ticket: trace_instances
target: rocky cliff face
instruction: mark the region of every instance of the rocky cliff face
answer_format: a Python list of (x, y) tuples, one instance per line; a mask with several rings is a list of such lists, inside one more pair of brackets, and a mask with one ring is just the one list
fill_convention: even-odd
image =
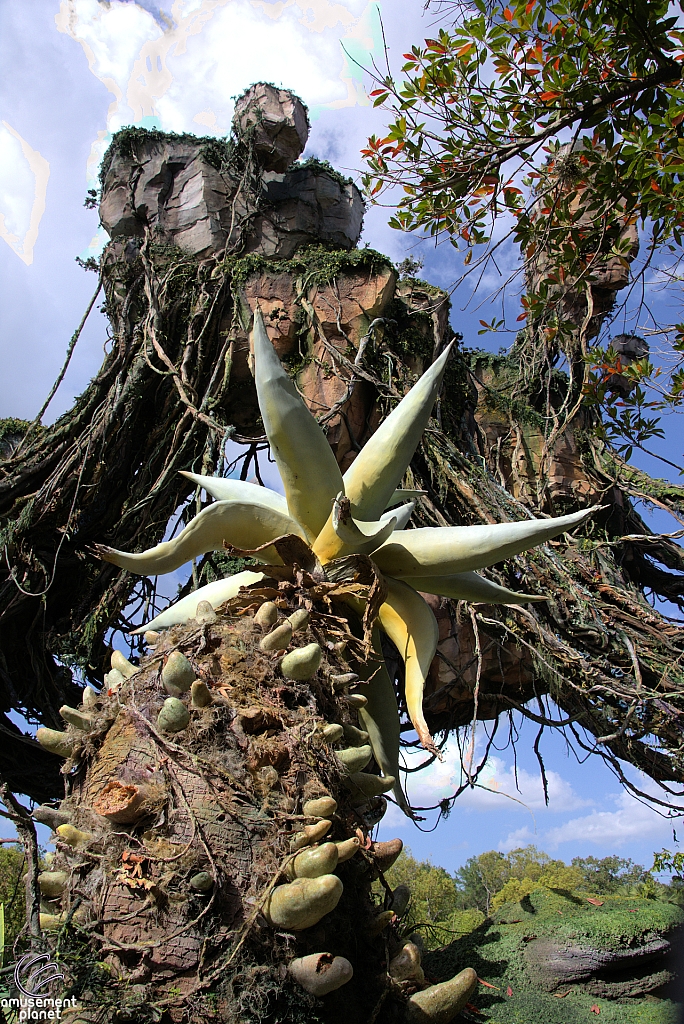
[(113, 151), (103, 181), (100, 214), (102, 224), (112, 239), (142, 237), (147, 229), (155, 242), (174, 245), (193, 255), (207, 257), (220, 252), (252, 252), (288, 258), (302, 245), (322, 243), (342, 249), (352, 249), (360, 238), (365, 204), (356, 186), (317, 161), (294, 164), (303, 151), (309, 131), (305, 106), (291, 93), (261, 83), (247, 91), (237, 104), (234, 124), (235, 136), (226, 143), (208, 139), (202, 144), (192, 137), (132, 130)]

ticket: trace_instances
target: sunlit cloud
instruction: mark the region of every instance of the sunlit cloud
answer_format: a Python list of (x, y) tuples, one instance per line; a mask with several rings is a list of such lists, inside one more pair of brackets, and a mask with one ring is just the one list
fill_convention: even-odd
[(39, 225), (45, 209), (47, 188), (50, 171), (49, 162), (36, 150), (9, 124), (3, 120), (0, 124), (0, 236), (26, 265), (33, 263), (33, 251), (38, 235)]

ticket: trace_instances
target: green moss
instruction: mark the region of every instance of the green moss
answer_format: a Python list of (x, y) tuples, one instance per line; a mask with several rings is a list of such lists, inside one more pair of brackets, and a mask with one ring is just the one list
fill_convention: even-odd
[[(0, 419), (0, 460), (9, 458), (20, 441), (25, 435), (28, 429), (31, 425), (29, 421), (12, 417)], [(35, 428), (37, 432), (43, 431), (44, 427), (40, 425)]]
[(496, 988), (480, 987), (474, 1001), (483, 1016), (477, 1018), (492, 1024), (584, 1024), (593, 1018), (591, 1006), (600, 1007), (600, 1019), (607, 1024), (676, 1024), (676, 1006), (668, 1000), (654, 1000), (650, 997), (613, 1000), (592, 995), (581, 984), (569, 983), (559, 990), (563, 998), (545, 991), (533, 981), (526, 969), (525, 948), (532, 939), (552, 937), (558, 942), (610, 949), (627, 949), (644, 943), (654, 936), (665, 935), (684, 922), (684, 913), (678, 906), (653, 900), (605, 898), (601, 907), (588, 904), (585, 894), (573, 894), (563, 890), (538, 888), (518, 903), (508, 903), (483, 924), (444, 947), (426, 955), (424, 965), (427, 974), (436, 980), (445, 980), (466, 967), (474, 967), (479, 977)]
[(386, 256), (370, 248), (346, 250), (332, 248), (322, 244), (303, 246), (290, 259), (273, 258), (254, 253), (239, 257), (228, 257), (218, 265), (215, 273), (222, 272), (230, 276), (233, 288), (240, 288), (249, 277), (258, 273), (289, 274), (303, 279), (305, 286), (330, 284), (340, 273), (356, 270), (364, 270), (370, 273), (376, 273), (383, 269), (392, 268), (392, 263)]
[(231, 153), (232, 145), (230, 140), (207, 136), (199, 136), (189, 133), (166, 132), (156, 129), (149, 129), (133, 126), (126, 126), (114, 134), (112, 140), (103, 157), (99, 173), (100, 186), (103, 186), (114, 159), (118, 155), (127, 158), (134, 158), (137, 144), (156, 142), (161, 144), (168, 142), (194, 144), (200, 146), (200, 153), (208, 163), (219, 169), (226, 163)]
[(303, 161), (293, 163), (288, 169), (288, 171), (295, 171), (304, 169), (326, 174), (335, 181), (343, 188), (353, 184), (353, 178), (342, 175), (326, 160), (321, 160), (315, 157), (311, 157)]

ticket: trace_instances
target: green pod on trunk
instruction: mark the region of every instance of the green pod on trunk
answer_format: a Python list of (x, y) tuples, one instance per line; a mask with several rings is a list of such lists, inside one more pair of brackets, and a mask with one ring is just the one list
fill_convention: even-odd
[(190, 720), (190, 715), (184, 704), (177, 697), (169, 697), (164, 702), (157, 718), (157, 727), (160, 731), (173, 733), (178, 732), (186, 728)]
[(411, 996), (406, 1006), (406, 1020), (412, 1024), (449, 1024), (470, 1000), (477, 987), (478, 979), (476, 972), (471, 968), (466, 968), (448, 981), (430, 987)]
[(54, 899), (60, 896), (64, 891), (67, 885), (69, 877), (68, 873), (63, 871), (45, 871), (38, 874), (38, 882), (41, 894), (49, 899)]
[(119, 650), (113, 650), (111, 657), (111, 668), (120, 672), (126, 679), (131, 677), (139, 670), (137, 666), (134, 666)]
[(341, 763), (346, 773), (350, 775), (361, 772), (369, 763), (372, 757), (372, 750), (369, 744), (358, 747), (352, 747), (335, 751), (335, 756)]
[(327, 874), (331, 874), (335, 871), (338, 861), (338, 848), (334, 842), (326, 842), (319, 846), (302, 849), (288, 866), (287, 871), (290, 878), (315, 878)]
[(307, 628), (310, 618), (310, 612), (304, 608), (298, 608), (289, 616), (287, 621), (290, 623), (293, 633)]
[(88, 715), (78, 710), (67, 705), (63, 705), (59, 710), (60, 716), (69, 724), (82, 731), (89, 731), (92, 727), (92, 718)]
[(328, 818), (335, 813), (337, 807), (337, 803), (331, 796), (323, 796), (305, 802), (302, 808), (302, 815), (323, 818)]
[(198, 624), (203, 625), (210, 624), (216, 622), (219, 617), (210, 602), (206, 600), (200, 600), (197, 605), (195, 616), (195, 620)]
[(319, 998), (338, 989), (348, 982), (353, 975), (353, 968), (350, 962), (344, 958), (327, 953), (317, 953), (292, 960), (288, 967), (288, 971), (298, 984), (307, 992)]
[(196, 678), (196, 674), (190, 662), (182, 652), (175, 650), (168, 657), (162, 671), (162, 683), (165, 689), (171, 696), (176, 697), (190, 689)]
[(327, 743), (332, 745), (342, 739), (344, 734), (343, 726), (338, 724), (322, 724), (321, 722), (320, 733), (323, 740)]
[(344, 737), (347, 743), (351, 746), (360, 747), (369, 744), (370, 737), (368, 732), (357, 728), (351, 725), (346, 724), (343, 726), (344, 732)]
[(313, 677), (318, 670), (322, 659), (322, 650), (318, 643), (314, 642), (306, 646), (292, 651), (285, 655), (280, 664), (281, 671), (284, 677), (298, 681), (306, 681)]
[(274, 602), (268, 601), (260, 606), (254, 616), (254, 622), (258, 625), (265, 628), (269, 628), (275, 624), (277, 620), (278, 612), (277, 607)]
[(191, 701), (193, 708), (200, 709), (205, 707), (212, 703), (212, 698), (211, 693), (205, 682), (196, 679), (191, 686)]
[(336, 843), (338, 850), (338, 865), (352, 858), (358, 851), (361, 845), (360, 840), (356, 837), (352, 837), (350, 838)]
[(105, 690), (117, 690), (125, 681), (126, 677), (117, 669), (113, 669), (104, 676), (104, 682)]
[(275, 628), (262, 639), (259, 646), (262, 651), (267, 652), (277, 651), (287, 647), (291, 641), (292, 637), (292, 629), (290, 623), (286, 621)]
[(396, 982), (410, 981), (421, 985), (424, 981), (424, 975), (421, 965), (421, 954), (419, 948), (411, 942), (407, 942), (399, 953), (389, 963), (388, 973)]
[(381, 933), (389, 924), (391, 922), (394, 915), (390, 909), (386, 911), (383, 911), (376, 915), (371, 924), (369, 930), (369, 934), (371, 937), (375, 937)]
[(189, 883), (190, 887), (196, 891), (201, 892), (208, 892), (213, 886), (214, 880), (211, 874), (205, 871), (201, 871), (190, 878)]
[(336, 907), (343, 892), (343, 886), (341, 881), (336, 875), (328, 874), (313, 878), (297, 878), (292, 882), (277, 887), (268, 899), (264, 909), (264, 914), (271, 925), (289, 931), (300, 931), (313, 926)]
[(395, 783), (395, 779), (391, 776), (382, 777), (359, 771), (349, 775), (344, 781), (347, 788), (351, 790), (353, 797), (357, 797), (361, 803), (366, 798), (378, 796), (392, 789)]
[(294, 851), (317, 842), (325, 836), (331, 827), (331, 820), (323, 819), (314, 824), (305, 826), (303, 830), (295, 835), (291, 841), (291, 849)]
[(42, 747), (52, 753), (64, 758), (68, 758), (72, 755), (75, 743), (74, 741), (67, 733), (43, 727), (36, 731), (36, 739)]

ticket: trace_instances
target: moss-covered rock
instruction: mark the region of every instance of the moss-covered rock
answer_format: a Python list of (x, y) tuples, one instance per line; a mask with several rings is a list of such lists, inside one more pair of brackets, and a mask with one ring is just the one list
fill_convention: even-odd
[(508, 903), (471, 932), (424, 957), (425, 976), (443, 981), (467, 966), (475, 968), (479, 978), (495, 987), (481, 986), (473, 1001), (483, 1015), (477, 1019), (495, 1024), (574, 1024), (591, 1020), (597, 1006), (604, 1024), (676, 1024), (678, 1007), (662, 993), (671, 976), (668, 956), (676, 929), (684, 923), (684, 910), (672, 904), (635, 898), (603, 899), (599, 906), (588, 902), (587, 896), (558, 889), (538, 888), (518, 903)]

